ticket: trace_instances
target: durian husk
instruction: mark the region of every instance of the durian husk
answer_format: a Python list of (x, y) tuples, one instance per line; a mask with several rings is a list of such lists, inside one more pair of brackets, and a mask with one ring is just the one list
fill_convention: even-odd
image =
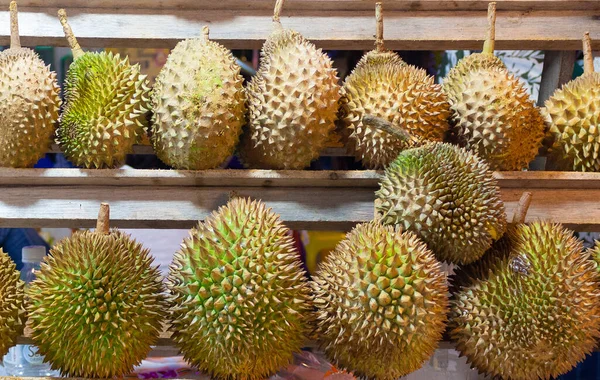
[(600, 73), (592, 72), (588, 72), (566, 84), (558, 90), (546, 101), (545, 106), (549, 128), (549, 134), (554, 142), (550, 151), (550, 155), (558, 169), (571, 171), (596, 172), (600, 171)]
[(206, 30), (206, 37), (180, 41), (170, 54), (165, 65), (157, 77), (152, 96), (153, 119), (152, 140), (157, 156), (165, 163), (175, 168), (196, 170), (216, 168), (232, 155), (245, 122), (246, 100), (240, 68), (229, 50), (217, 43), (209, 40)]
[(340, 97), (340, 86), (330, 58), (295, 31), (277, 28), (267, 39), (261, 52), (261, 65), (256, 75), (252, 78), (247, 87), (248, 105), (248, 124), (241, 140), (240, 155), (245, 164), (251, 167), (270, 169), (302, 169), (310, 165), (311, 161), (318, 158), (335, 126)]
[(75, 377), (100, 378), (121, 377), (131, 372), (147, 355), (158, 338), (166, 312), (167, 305), (160, 273), (157, 267), (152, 266), (153, 259), (148, 250), (127, 235), (117, 230), (111, 230), (109, 234), (87, 231), (78, 232), (56, 244), (45, 258), (37, 277), (26, 291), (28, 299), (29, 324), (32, 330), (32, 339), (39, 348), (39, 352), (52, 367), (63, 375)]
[(172, 338), (190, 364), (208, 373), (215, 379), (265, 379), (292, 361), (294, 353), (302, 349), (309, 327), (311, 306), (308, 283), (289, 231), (274, 213), (261, 202), (235, 197), (191, 231), (174, 257), (168, 278), (168, 285), (172, 295), (171, 302)]
[(492, 54), (482, 53), (473, 53), (459, 60), (456, 65), (452, 68), (444, 79), (442, 85), (443, 91), (447, 94), (453, 91), (451, 90), (457, 87), (464, 81), (464, 77), (473, 72), (481, 70), (506, 69), (505, 65), (499, 58)]
[(506, 70), (496, 67), (488, 69), (480, 69), (466, 73), (452, 86), (447, 86), (447, 92), (452, 111), (452, 127), (460, 145), (468, 149), (487, 161), (493, 170), (522, 170), (536, 157), (545, 133), (545, 125), (541, 112), (530, 98), (523, 84)]
[(460, 268), (453, 278), (453, 292), (449, 325), (450, 336), (456, 343), (457, 349), (481, 372), (495, 378), (516, 379), (552, 379), (566, 373), (595, 349), (600, 332), (600, 292), (595, 264), (590, 258), (590, 253), (583, 251), (582, 243), (576, 239), (570, 231), (560, 225), (547, 222), (535, 222), (529, 225), (521, 224), (512, 229), (478, 262)]
[(403, 151), (387, 169), (380, 183), (380, 188), (376, 193), (376, 210), (385, 224), (396, 224), (420, 237), (434, 253), (439, 260), (460, 264), (467, 264), (480, 258), (495, 240), (499, 239), (506, 230), (506, 218), (497, 182), (493, 177), (487, 164), (473, 154), (462, 148), (445, 143), (430, 143), (423, 146)]
[(314, 277), (313, 285), (317, 320), (317, 335), (323, 349), (336, 366), (352, 371), (358, 376), (371, 379), (394, 380), (420, 368), (435, 350), (444, 332), (448, 302), (446, 280), (439, 263), (428, 248), (414, 234), (375, 222), (357, 225), (326, 259), (320, 266)]
[(24, 283), (20, 278), (20, 272), (16, 269), (16, 265), (10, 257), (0, 247), (0, 356), (3, 357), (8, 353), (9, 349), (17, 343), (17, 339), (23, 332), (25, 324)]
[[(357, 159), (362, 161), (364, 166), (374, 169), (383, 168), (392, 162), (402, 150), (416, 146), (420, 140), (442, 141), (448, 128), (447, 120), (450, 115), (449, 105), (440, 85), (434, 83), (434, 78), (428, 75), (425, 70), (407, 65), (393, 52), (381, 52), (374, 50), (363, 56), (352, 73), (346, 78), (343, 88), (343, 97), (340, 113), (340, 123), (348, 130), (344, 133), (348, 136), (349, 147)], [(365, 122), (363, 118), (367, 115), (378, 117), (388, 121), (395, 127), (407, 132), (415, 138), (407, 141), (402, 140)]]

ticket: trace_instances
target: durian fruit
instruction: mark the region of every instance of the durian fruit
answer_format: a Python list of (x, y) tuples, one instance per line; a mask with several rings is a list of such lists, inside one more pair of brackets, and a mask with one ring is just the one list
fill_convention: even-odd
[(298, 33), (288, 29), (283, 29), (280, 22), (280, 14), (284, 1), (277, 0), (273, 20), (275, 29), (267, 39), (261, 51), (261, 63), (257, 74), (252, 78), (247, 87), (249, 118), (247, 127), (241, 139), (240, 156), (247, 166), (269, 169), (303, 169), (319, 156), (335, 126), (340, 96), (340, 87), (331, 61), (328, 56)]
[(434, 83), (434, 78), (423, 69), (407, 65), (395, 52), (384, 50), (383, 35), (383, 25), (381, 3), (376, 3), (377, 29), (376, 49), (364, 55), (353, 71), (346, 79), (343, 86), (343, 96), (340, 109), (340, 121), (344, 135), (348, 135), (348, 146), (358, 160), (362, 160), (364, 166), (374, 169), (383, 168), (395, 159), (402, 150), (415, 145), (415, 141), (399, 139), (371, 123), (365, 116), (373, 116), (389, 122), (393, 128), (405, 131), (419, 140), (442, 141), (447, 130), (450, 111), (446, 96), (441, 90), (441, 86)]
[(170, 54), (165, 65), (157, 76), (152, 95), (152, 107), (154, 112), (152, 140), (157, 156), (165, 163), (175, 168), (196, 170), (216, 168), (234, 153), (242, 127), (245, 122), (246, 100), (240, 69), (230, 51), (221, 45), (208, 39), (208, 26), (203, 31), (203, 38), (190, 39), (179, 42)]
[(589, 252), (584, 252), (582, 243), (575, 238), (572, 232), (558, 224), (538, 220), (528, 225), (521, 223), (525, 218), (516, 218), (514, 227), (479, 261), (459, 269), (454, 278), (449, 327), (450, 336), (456, 343), (456, 347), (477, 370), (494, 378), (513, 379), (547, 379), (556, 378), (568, 371), (595, 349), (600, 333), (600, 290), (597, 278), (596, 265), (590, 258)]
[(121, 59), (119, 55), (104, 52), (96, 53), (82, 51), (67, 21), (67, 14), (62, 8), (58, 13), (67, 39), (72, 50), (74, 60), (67, 73), (65, 81), (65, 105), (57, 132), (57, 139), (66, 157), (76, 165), (88, 168), (109, 168), (119, 165), (132, 150), (134, 144), (140, 141), (146, 132), (147, 124), (146, 115), (149, 109), (150, 89), (145, 75), (141, 75), (139, 65), (130, 65), (127, 58)]
[(21, 47), (18, 26), (17, 4), (13, 0), (10, 4), (11, 24), (11, 44), (9, 49), (0, 52), (0, 166), (7, 167), (32, 167), (41, 158), (45, 155), (50, 145), (61, 102), (59, 94), (60, 89), (56, 80), (56, 73), (50, 70), (33, 50)]
[[(494, 45), (493, 28), (489, 30), (484, 53), (459, 65), (449, 73), (444, 86), (452, 109), (451, 130), (458, 144), (474, 152), (487, 161), (493, 170), (520, 170), (527, 167), (537, 154), (545, 133), (544, 121), (540, 111), (529, 97), (526, 89), (519, 79), (512, 75), (492, 57)], [(496, 17), (490, 17), (491, 27)], [(496, 8), (490, 7), (492, 14)]]
[(446, 278), (432, 252), (412, 233), (374, 221), (357, 225), (324, 261), (313, 278), (314, 302), (316, 308), (317, 336), (323, 349), (335, 365), (368, 379), (395, 380), (421, 367), (434, 351), (445, 329), (448, 301)]
[(174, 257), (167, 283), (172, 295), (172, 338), (188, 362), (217, 379), (265, 379), (290, 362), (294, 352), (301, 350), (309, 325), (310, 299), (309, 286), (289, 232), (276, 215), (261, 202), (238, 198), (234, 198), (191, 231)]
[(16, 265), (9, 256), (0, 247), (0, 358), (8, 353), (9, 349), (17, 343), (17, 339), (23, 332), (25, 324), (24, 284), (20, 277), (20, 272), (16, 269)]
[(127, 374), (146, 357), (162, 329), (161, 321), (166, 317), (167, 302), (158, 268), (152, 265), (153, 260), (148, 250), (127, 235), (115, 229), (109, 230), (108, 219), (108, 204), (103, 204), (100, 211), (96, 231), (80, 231), (58, 243), (44, 260), (36, 278), (27, 289), (29, 322), (32, 332), (32, 339), (53, 369), (59, 370), (63, 375), (75, 377), (100, 378), (120, 377)]
[(495, 240), (501, 237), (506, 228), (506, 218), (497, 183), (487, 165), (475, 155), (462, 148), (445, 143), (430, 143), (423, 146), (403, 151), (398, 157), (386, 170), (376, 194), (376, 211), (381, 215), (383, 224), (398, 224), (405, 230), (411, 231), (421, 238), (441, 261), (447, 261), (458, 264), (466, 264), (479, 259)]
[(549, 133), (554, 141), (550, 153), (556, 167), (563, 170), (600, 172), (600, 73), (594, 72), (593, 59), (589, 33), (585, 33), (583, 40), (584, 52), (584, 74), (566, 84), (554, 93), (545, 103), (550, 128)]

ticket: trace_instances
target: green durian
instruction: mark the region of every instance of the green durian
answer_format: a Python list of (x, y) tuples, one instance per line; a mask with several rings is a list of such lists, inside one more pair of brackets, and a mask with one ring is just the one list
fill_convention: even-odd
[(282, 28), (279, 17), (284, 0), (277, 0), (274, 15), (274, 31), (267, 39), (261, 51), (261, 63), (257, 74), (252, 78), (247, 87), (249, 116), (248, 124), (241, 139), (240, 155), (245, 164), (254, 167), (268, 169), (302, 169), (310, 165), (311, 161), (319, 157), (335, 127), (340, 96), (340, 87), (338, 83), (337, 72), (328, 56), (297, 32)]
[(24, 283), (20, 278), (20, 272), (16, 269), (16, 265), (10, 257), (0, 247), (0, 358), (8, 353), (9, 349), (17, 343), (17, 339), (23, 332), (25, 325)]
[(208, 39), (208, 26), (203, 29), (204, 37), (180, 41), (170, 54), (165, 65), (157, 76), (152, 95), (153, 120), (152, 139), (157, 156), (165, 163), (175, 168), (196, 170), (216, 168), (232, 155), (245, 122), (246, 100), (240, 69), (230, 51), (221, 45)]
[[(458, 144), (472, 151), (487, 161), (493, 170), (520, 170), (527, 167), (537, 154), (545, 134), (545, 126), (541, 112), (530, 98), (525, 86), (493, 57), (494, 43), (494, 29), (495, 15), (490, 18), (490, 26), (483, 53), (473, 58), (468, 58), (451, 70), (444, 82), (444, 90), (448, 96), (452, 112), (451, 121), (451, 133)], [(495, 14), (495, 3), (490, 3), (489, 13)]]
[(376, 194), (376, 210), (385, 224), (398, 224), (404, 229), (413, 232), (422, 239), (440, 260), (460, 264), (470, 263), (480, 258), (491, 245), (493, 241), (501, 237), (506, 228), (506, 218), (497, 183), (487, 165), (475, 155), (462, 148), (445, 143), (429, 143), (420, 147), (404, 150), (386, 170)]
[(61, 102), (59, 94), (60, 89), (56, 80), (56, 73), (50, 70), (33, 50), (21, 47), (18, 28), (17, 4), (13, 0), (10, 4), (11, 22), (11, 45), (9, 49), (0, 52), (0, 166), (7, 167), (32, 167), (45, 155), (49, 148), (58, 116)]
[(447, 120), (451, 114), (446, 96), (441, 90), (441, 86), (434, 83), (434, 78), (423, 69), (407, 65), (396, 53), (383, 49), (383, 25), (381, 3), (377, 3), (377, 30), (376, 49), (365, 54), (350, 75), (345, 79), (339, 117), (343, 136), (347, 136), (348, 146), (358, 160), (361, 160), (364, 166), (374, 169), (383, 168), (393, 161), (401, 151), (415, 145), (412, 139), (401, 139), (377, 127), (377, 123), (371, 123), (368, 116), (379, 118), (390, 123), (390, 127), (406, 132), (419, 140), (442, 141), (449, 126)]
[(446, 278), (432, 252), (412, 232), (404, 232), (392, 226), (384, 226), (376, 221), (357, 225), (325, 260), (318, 269), (313, 282), (317, 324), (316, 336), (325, 352), (335, 365), (368, 379), (394, 380), (420, 368), (435, 350), (445, 329), (448, 301)]
[(157, 340), (162, 329), (162, 322), (166, 316), (167, 304), (159, 268), (151, 265), (153, 260), (148, 250), (127, 235), (115, 229), (109, 231), (108, 220), (108, 205), (103, 204), (100, 214), (96, 231), (80, 231), (58, 243), (45, 258), (37, 277), (27, 289), (29, 321), (32, 339), (53, 369), (60, 370), (61, 374), (74, 377), (105, 378), (120, 377), (129, 373), (145, 358)]
[(550, 150), (550, 158), (558, 169), (573, 171), (587, 171), (596, 172), (600, 171), (600, 73), (594, 72), (593, 59), (590, 36), (586, 33), (583, 40), (584, 60), (585, 71), (583, 75), (569, 82), (555, 92), (545, 103), (546, 111), (549, 127), (549, 134), (552, 138), (553, 144)]
[(127, 58), (121, 59), (119, 55), (105, 52), (84, 52), (79, 45), (67, 21), (66, 13), (62, 8), (58, 13), (67, 39), (73, 52), (73, 62), (69, 68), (65, 81), (65, 105), (57, 132), (57, 139), (66, 157), (76, 165), (88, 168), (108, 168), (117, 166), (123, 162), (126, 155), (132, 152), (133, 146), (145, 136), (147, 127), (147, 114), (149, 107), (150, 88), (146, 76), (141, 74), (139, 65), (130, 65)]
[(572, 232), (558, 224), (537, 221), (527, 225), (521, 223), (523, 218), (499, 241), (493, 247), (480, 261), (460, 268), (454, 276), (449, 325), (450, 338), (456, 342), (456, 347), (477, 370), (494, 378), (513, 379), (554, 379), (567, 372), (594, 350), (600, 335), (600, 290), (596, 265), (590, 258), (590, 252), (584, 252), (582, 243), (575, 238)]
[(175, 254), (167, 281), (172, 295), (172, 338), (190, 364), (208, 373), (216, 379), (232, 379), (257, 380), (266, 378), (292, 361), (294, 352), (301, 350), (308, 332), (311, 306), (308, 283), (289, 231), (274, 213), (261, 202), (235, 198), (198, 225), (183, 242), (180, 250)]

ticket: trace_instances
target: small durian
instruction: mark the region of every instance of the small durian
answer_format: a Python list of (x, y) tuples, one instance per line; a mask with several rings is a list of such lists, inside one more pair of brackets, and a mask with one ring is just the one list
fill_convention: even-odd
[(235, 197), (191, 231), (174, 257), (168, 278), (168, 286), (172, 294), (171, 303), (172, 338), (190, 364), (210, 374), (213, 378), (254, 380), (265, 379), (292, 361), (294, 352), (300, 351), (309, 331), (310, 299), (310, 288), (289, 231), (281, 222), (278, 216), (260, 202)]
[(152, 95), (153, 120), (152, 133), (152, 140), (157, 156), (165, 163), (177, 169), (199, 170), (216, 168), (232, 155), (245, 122), (246, 100), (240, 68), (229, 50), (208, 38), (209, 31), (207, 25), (203, 30), (203, 38), (195, 38), (179, 42), (171, 52), (165, 65), (157, 76)]
[(10, 257), (0, 247), (0, 358), (8, 353), (9, 349), (17, 343), (17, 339), (23, 332), (25, 324), (24, 283), (20, 278), (20, 272), (16, 269), (16, 265)]
[(324, 261), (319, 267), (312, 283), (316, 310), (317, 328), (316, 335), (322, 348), (335, 365), (369, 379), (394, 380), (420, 368), (435, 350), (445, 329), (448, 301), (446, 278), (432, 252), (412, 233), (374, 221), (357, 225)]
[(56, 80), (56, 73), (50, 70), (33, 50), (21, 47), (18, 26), (17, 4), (14, 0), (10, 4), (11, 30), (11, 44), (9, 49), (0, 52), (0, 166), (21, 168), (33, 166), (45, 155), (49, 148), (59, 114), (60, 100), (60, 89)]
[(57, 140), (67, 158), (76, 165), (88, 168), (110, 168), (121, 164), (127, 155), (133, 151), (133, 145), (141, 141), (146, 132), (149, 107), (150, 88), (145, 75), (141, 75), (139, 65), (130, 65), (127, 58), (121, 59), (119, 55), (105, 52), (83, 52), (67, 22), (66, 12), (62, 8), (58, 13), (66, 37), (72, 50), (74, 60), (68, 70), (65, 81), (65, 105), (57, 132)]
[(107, 204), (103, 204), (100, 211), (96, 231), (80, 231), (58, 243), (45, 258), (37, 277), (26, 290), (31, 337), (53, 369), (60, 370), (61, 374), (72, 377), (103, 378), (120, 377), (129, 373), (144, 359), (158, 339), (168, 306), (160, 272), (152, 263), (153, 259), (148, 250), (127, 235), (115, 229), (109, 230), (109, 209)]
[(554, 379), (570, 370), (596, 348), (600, 332), (600, 285), (598, 281), (596, 265), (590, 258), (590, 252), (584, 252), (582, 243), (575, 238), (572, 232), (558, 224), (536, 221), (528, 225), (523, 224), (527, 204), (516, 215), (513, 225), (502, 239), (478, 262), (459, 268), (454, 276), (449, 325), (449, 333), (457, 348), (477, 370), (494, 378), (522, 380), (539, 379)]
[(280, 15), (284, 0), (277, 0), (273, 19), (275, 31), (267, 38), (261, 52), (261, 63), (257, 74), (252, 78), (247, 87), (249, 117), (248, 124), (241, 139), (240, 154), (245, 164), (251, 167), (270, 169), (302, 169), (310, 165), (311, 161), (318, 158), (335, 126), (340, 96), (340, 87), (338, 83), (337, 72), (332, 66), (332, 61), (328, 56), (297, 32), (281, 28)]
[[(444, 85), (452, 109), (451, 124), (451, 131), (458, 144), (472, 151), (487, 161), (492, 170), (520, 170), (526, 167), (536, 156), (543, 140), (545, 132), (544, 120), (540, 111), (531, 99), (524, 85), (493, 58), (495, 16), (490, 18), (490, 26), (484, 52), (478, 56), (458, 65), (450, 71)], [(495, 14), (495, 7), (490, 6), (490, 13)]]
[(470, 263), (480, 258), (491, 245), (493, 241), (499, 239), (506, 230), (506, 218), (497, 183), (487, 165), (474, 154), (456, 146), (445, 143), (429, 143), (420, 147), (405, 150), (390, 164), (381, 180), (380, 188), (376, 193), (376, 211), (381, 215), (383, 224), (398, 224), (405, 230), (413, 232), (422, 239), (440, 260), (460, 264)]
[(584, 74), (566, 84), (552, 95), (545, 103), (546, 111), (550, 128), (548, 133), (552, 136), (553, 143), (550, 153), (550, 157), (558, 169), (572, 171), (587, 171), (596, 172), (600, 171), (600, 73), (594, 73), (593, 58), (589, 33), (585, 33), (583, 40), (584, 60)]
[(379, 118), (389, 122), (393, 128), (402, 130), (420, 140), (442, 141), (448, 128), (447, 120), (450, 115), (450, 108), (446, 96), (441, 90), (441, 86), (434, 83), (434, 78), (423, 69), (407, 65), (395, 52), (384, 50), (383, 33), (383, 20), (381, 3), (377, 3), (376, 8), (377, 30), (376, 49), (364, 55), (353, 71), (346, 79), (343, 86), (343, 93), (340, 110), (340, 122), (343, 136), (347, 136), (349, 149), (354, 153), (356, 159), (361, 160), (364, 166), (374, 169), (383, 168), (393, 161), (403, 149), (414, 146), (413, 141), (398, 139), (369, 121), (368, 116)]

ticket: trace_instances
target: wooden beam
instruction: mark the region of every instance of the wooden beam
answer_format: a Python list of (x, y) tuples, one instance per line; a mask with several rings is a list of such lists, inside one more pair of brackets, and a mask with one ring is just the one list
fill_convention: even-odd
[(544, 106), (544, 102), (560, 87), (572, 79), (573, 71), (576, 58), (576, 51), (546, 51), (544, 57), (544, 61), (542, 74), (537, 104), (541, 107)]
[[(272, 30), (271, 9), (199, 10), (83, 8), (69, 8), (68, 12), (71, 25), (83, 48), (116, 47), (172, 47), (182, 39), (199, 36), (201, 27), (207, 24), (211, 26), (211, 38), (233, 49), (260, 48)], [(591, 33), (595, 49), (600, 49), (600, 9), (593, 8), (589, 10), (568, 10), (498, 11), (496, 45), (497, 49), (577, 50), (581, 48), (581, 34), (588, 29)], [(479, 11), (391, 11), (385, 13), (386, 33), (386, 48), (403, 50), (481, 49), (486, 27), (486, 13)], [(351, 10), (329, 11), (314, 9), (294, 11), (281, 17), (284, 27), (297, 30), (319, 46), (327, 49), (364, 50), (373, 48), (374, 19), (372, 10)], [(66, 46), (66, 41), (56, 15), (57, 7), (26, 8), (21, 6), (19, 17), (22, 44), (27, 46), (38, 45)], [(7, 45), (9, 40), (8, 12), (0, 12), (0, 45)]]

